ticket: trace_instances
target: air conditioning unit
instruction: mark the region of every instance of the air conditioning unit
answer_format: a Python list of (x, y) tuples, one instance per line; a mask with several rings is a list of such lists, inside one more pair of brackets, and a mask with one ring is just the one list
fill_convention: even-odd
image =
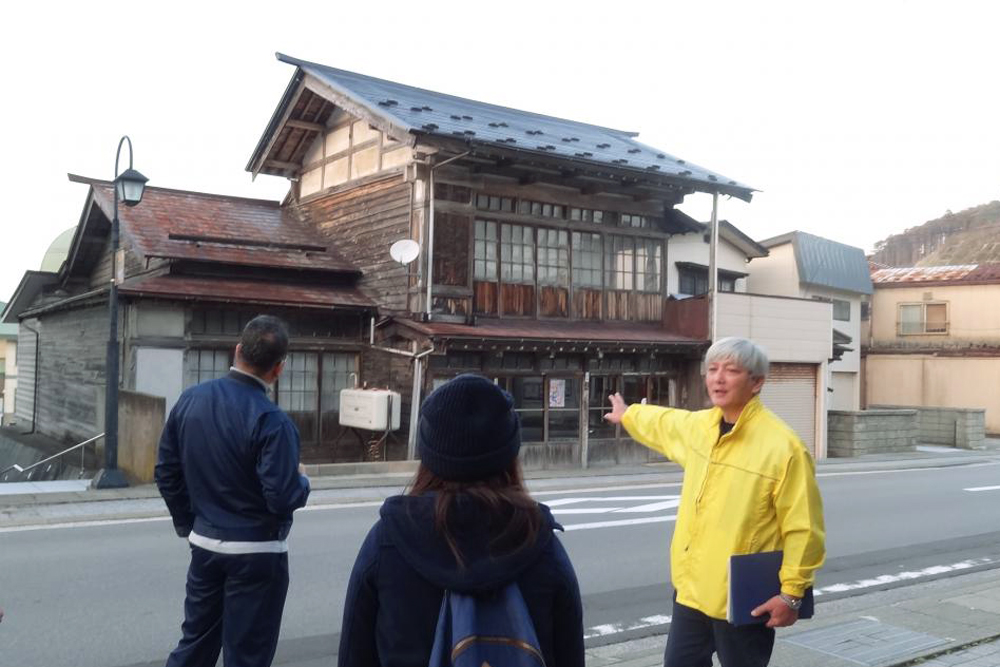
[(340, 393), (340, 406), (339, 423), (343, 426), (375, 431), (397, 430), (400, 426), (401, 402), (400, 393), (382, 389), (343, 389)]

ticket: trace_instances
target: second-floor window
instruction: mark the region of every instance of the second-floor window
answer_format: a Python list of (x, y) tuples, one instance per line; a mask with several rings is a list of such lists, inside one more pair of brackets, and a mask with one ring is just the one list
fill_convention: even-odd
[(638, 239), (636, 250), (636, 259), (637, 289), (643, 292), (656, 293), (661, 291), (661, 284), (662, 242), (652, 239)]
[[(708, 293), (708, 268), (678, 267), (679, 293), (692, 296)], [(735, 292), (735, 277), (723, 275), (720, 271), (718, 278), (718, 292)]]
[(608, 236), (606, 242), (607, 261), (606, 266), (607, 275), (606, 288), (614, 290), (624, 290), (629, 291), (633, 289), (635, 272), (634, 264), (635, 250), (634, 238), (619, 236)]
[(566, 287), (569, 281), (569, 248), (567, 231), (541, 228), (537, 230), (538, 260), (538, 284), (543, 285)]
[(828, 302), (832, 304), (832, 316), (833, 320), (848, 322), (851, 321), (851, 309), (850, 302), (845, 300), (820, 296), (813, 296), (813, 300)]
[(601, 273), (602, 269), (602, 239), (600, 234), (575, 232), (572, 235), (573, 271), (573, 286), (597, 289), (602, 287)]
[(495, 281), (497, 277), (498, 256), (497, 249), (497, 222), (476, 219), (474, 231), (474, 276), (475, 280)]
[(530, 284), (534, 283), (534, 248), (533, 229), (527, 226), (502, 224), (501, 229), (501, 280), (506, 283), (515, 283)]
[(948, 334), (947, 303), (915, 303), (913, 304), (899, 304), (898, 330), (900, 335), (941, 334)]

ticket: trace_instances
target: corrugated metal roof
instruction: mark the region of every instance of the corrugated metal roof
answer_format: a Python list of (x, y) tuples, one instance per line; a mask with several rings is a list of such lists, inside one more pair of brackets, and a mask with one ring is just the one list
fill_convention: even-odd
[(790, 242), (793, 244), (800, 282), (810, 285), (836, 289), (863, 294), (870, 294), (874, 291), (868, 261), (862, 249), (800, 231), (794, 231), (759, 242), (765, 247), (770, 248)]
[(877, 270), (872, 273), (872, 281), (878, 285), (901, 284), (951, 283), (957, 284), (980, 283), (1000, 283), (1000, 264), (970, 264), (968, 265), (954, 265), (923, 267), (908, 267), (886, 268)]
[(408, 132), (459, 139), (578, 161), (603, 164), (611, 167), (669, 176), (689, 183), (697, 190), (717, 190), (749, 201), (754, 190), (749, 186), (637, 141), (637, 134), (485, 103), (409, 86), (294, 58), (278, 53), (278, 59), (298, 67), (335, 91)]
[[(279, 202), (248, 199), (218, 195), (147, 187), (141, 203), (134, 207), (119, 206), (119, 215), (123, 236), (127, 235), (143, 256), (194, 260), (251, 266), (305, 269), (359, 274), (358, 269), (340, 255), (331, 241), (293, 218), (291, 213), (281, 208)], [(113, 190), (108, 182), (91, 182), (95, 201), (109, 220), (113, 215)]]
[(398, 318), (396, 321), (429, 336), (448, 338), (527, 340), (533, 341), (620, 344), (625, 347), (632, 345), (671, 344), (696, 346), (704, 345), (706, 341), (673, 334), (656, 325), (628, 322), (568, 322), (480, 319), (475, 325), (469, 325), (441, 322), (418, 322)]
[(333, 307), (374, 308), (375, 304), (356, 288), (350, 286), (287, 284), (252, 280), (168, 275), (132, 278), (127, 280), (118, 288), (122, 294), (149, 297), (208, 300), (328, 309)]

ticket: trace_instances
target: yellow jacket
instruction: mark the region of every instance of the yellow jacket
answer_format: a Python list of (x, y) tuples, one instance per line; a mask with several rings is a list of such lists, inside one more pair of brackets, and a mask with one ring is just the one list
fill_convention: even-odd
[(815, 479), (814, 460), (795, 433), (755, 397), (746, 405), (731, 432), (719, 438), (720, 408), (693, 411), (634, 404), (625, 411), (622, 424), (633, 438), (684, 467), (685, 472), (671, 549), (671, 574), (678, 602), (718, 619), (727, 618), (728, 594), (728, 563), (731, 555), (781, 550), (785, 553), (779, 574), (782, 592), (799, 598), (813, 581), (815, 572), (825, 562), (823, 506)]

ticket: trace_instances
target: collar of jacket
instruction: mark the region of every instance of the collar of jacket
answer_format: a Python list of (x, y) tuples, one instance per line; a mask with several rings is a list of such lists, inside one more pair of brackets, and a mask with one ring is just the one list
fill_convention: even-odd
[(255, 388), (267, 394), (267, 389), (265, 383), (258, 378), (249, 374), (239, 371), (235, 369), (231, 369), (225, 377), (250, 386)]
[[(763, 407), (759, 394), (757, 394), (744, 406), (733, 428), (727, 435), (730, 435), (737, 432), (743, 424), (752, 419)], [(718, 433), (723, 414), (721, 408), (713, 407), (709, 430)]]

